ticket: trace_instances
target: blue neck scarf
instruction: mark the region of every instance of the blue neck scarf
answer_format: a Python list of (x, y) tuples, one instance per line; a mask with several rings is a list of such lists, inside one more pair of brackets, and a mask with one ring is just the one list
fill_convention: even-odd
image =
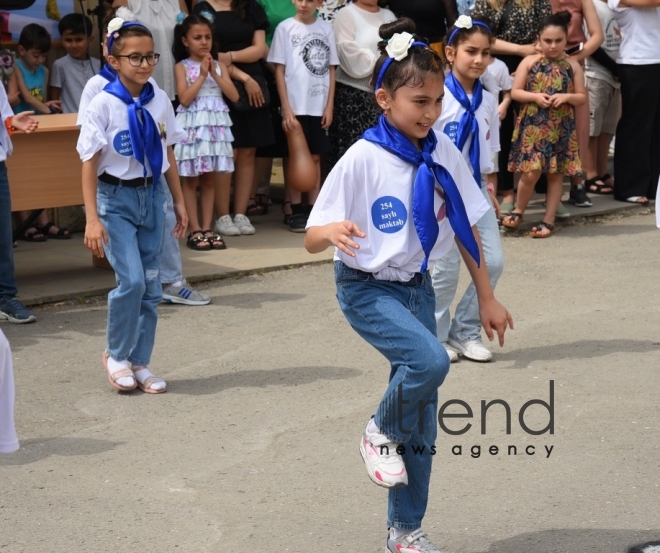
[(469, 221), (461, 195), (452, 176), (444, 167), (433, 160), (432, 155), (437, 145), (437, 137), (432, 130), (421, 142), (421, 151), (397, 129), (392, 126), (384, 115), (380, 115), (378, 126), (368, 129), (361, 138), (379, 145), (401, 159), (418, 167), (414, 183), (412, 209), (415, 228), (425, 256), (421, 269), (422, 274), (428, 270), (428, 258), (439, 236), (439, 228), (434, 207), (434, 202), (436, 181), (440, 184), (445, 194), (446, 211), (449, 222), (460, 242), (479, 265), (480, 261), (479, 249)]
[(472, 103), (462, 86), (451, 72), (445, 79), (445, 85), (463, 108), (466, 110), (462, 116), (459, 125), (457, 136), (457, 147), (462, 152), (469, 136), (472, 135), (469, 151), (469, 158), (473, 171), (474, 177), (478, 185), (481, 186), (479, 131), (478, 122), (475, 113), (480, 106), (483, 98), (483, 87), (479, 79), (475, 80)]
[(100, 76), (104, 78), (109, 82), (113, 81), (116, 77), (116, 73), (114, 69), (110, 65), (106, 63), (102, 69), (98, 74)]
[(143, 177), (147, 177), (145, 155), (151, 169), (154, 183), (158, 182), (161, 176), (163, 161), (163, 153), (160, 135), (157, 125), (150, 113), (145, 107), (155, 96), (153, 85), (149, 81), (145, 84), (136, 102), (118, 77), (104, 87), (105, 91), (123, 101), (128, 107), (129, 134), (134, 157), (143, 167)]

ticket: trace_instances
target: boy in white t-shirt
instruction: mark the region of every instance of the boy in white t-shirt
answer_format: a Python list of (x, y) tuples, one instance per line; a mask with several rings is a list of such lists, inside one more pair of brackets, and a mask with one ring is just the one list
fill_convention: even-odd
[[(499, 122), (503, 120), (511, 103), (511, 96), (512, 80), (507, 67), (505, 63), (491, 55), (489, 55), (490, 61), (485, 73), (482, 77), (482, 81), (487, 90), (495, 97), (499, 119)], [(486, 174), (487, 182), (492, 183), (496, 194), (497, 192), (499, 165), (499, 152), (493, 152), (491, 156), (493, 166), (492, 173)], [(502, 91), (502, 98), (501, 102), (498, 100)], [(488, 79), (484, 79), (487, 75)]]
[(291, 130), (296, 118), (303, 129), (308, 146), (316, 164), (318, 177), (316, 186), (308, 195), (308, 207), (304, 209), (300, 192), (289, 189), (292, 213), (289, 227), (292, 232), (305, 232), (308, 216), (320, 190), (320, 156), (329, 152), (330, 142), (327, 130), (332, 123), (335, 82), (335, 68), (339, 64), (334, 33), (330, 24), (314, 16), (324, 0), (293, 0), (297, 12), (295, 16), (285, 20), (277, 26), (268, 57), (268, 62), (275, 64), (277, 87), (281, 102), (283, 125), (285, 131)]

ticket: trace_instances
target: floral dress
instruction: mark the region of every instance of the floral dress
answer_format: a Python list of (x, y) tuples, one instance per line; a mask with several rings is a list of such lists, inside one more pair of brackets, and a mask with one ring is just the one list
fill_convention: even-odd
[[(544, 173), (558, 173), (570, 176), (582, 175), (581, 162), (578, 153), (578, 146), (574, 107), (568, 103), (557, 107), (541, 108), (534, 102), (522, 104), (516, 121), (508, 167), (509, 172), (525, 173), (539, 170)], [(573, 80), (573, 70), (567, 59), (552, 60), (542, 57), (533, 64), (528, 76), (526, 91), (534, 93), (545, 93), (551, 95), (559, 93), (574, 93)]]
[[(232, 123), (229, 113), (229, 109), (223, 98), (221, 89), (209, 74), (194, 100), (187, 107), (180, 105), (177, 109), (176, 120), (187, 133), (187, 139), (173, 147), (179, 173), (183, 177), (192, 177), (211, 172), (234, 172), (232, 141), (233, 137), (230, 127)], [(190, 87), (199, 77), (201, 64), (185, 58), (182, 63), (186, 71), (186, 80)], [(219, 70), (216, 62), (212, 70)]]

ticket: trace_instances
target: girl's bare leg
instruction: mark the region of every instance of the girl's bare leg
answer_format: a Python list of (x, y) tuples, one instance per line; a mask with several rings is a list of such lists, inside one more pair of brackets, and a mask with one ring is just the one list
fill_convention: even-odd
[(201, 227), (203, 229), (212, 229), (215, 192), (215, 185), (216, 175), (214, 172), (201, 175), (200, 180), (200, 194), (201, 214), (202, 218)]
[(215, 173), (215, 192), (214, 197), (215, 213), (218, 218), (230, 214), (230, 208), (231, 182), (233, 173)]
[(249, 201), (250, 195), (254, 181), (255, 169), (255, 160), (256, 148), (238, 148), (236, 151), (234, 181), (234, 210), (235, 214), (241, 214), (245, 215)]
[(199, 177), (182, 177), (182, 189), (184, 200), (184, 202), (188, 216), (189, 222), (189, 228), (193, 231), (201, 229), (198, 217), (197, 190), (197, 186), (199, 181)]

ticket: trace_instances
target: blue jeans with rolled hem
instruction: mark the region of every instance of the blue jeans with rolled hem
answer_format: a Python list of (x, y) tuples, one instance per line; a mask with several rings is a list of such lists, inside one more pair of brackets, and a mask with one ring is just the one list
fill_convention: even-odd
[(137, 366), (148, 366), (153, 349), (157, 320), (157, 306), (163, 296), (159, 273), (166, 205), (166, 198), (161, 182), (150, 186), (134, 188), (97, 182), (97, 208), (100, 219), (108, 233), (109, 243), (103, 247), (116, 275), (117, 287), (108, 294), (107, 351), (112, 358), (118, 361), (127, 360)]
[[(456, 295), (462, 258), (455, 242), (449, 253), (435, 263), (432, 269), (432, 279), (435, 296), (435, 316), (437, 327), (437, 334), (439, 342), (446, 342), (449, 338), (463, 342), (481, 339), (481, 323), (476, 288), (471, 281), (456, 308), (453, 320), (450, 320), (450, 307)], [(504, 265), (504, 256), (497, 219), (491, 205), (490, 209), (483, 215), (476, 225), (481, 238), (485, 261), (491, 285), (494, 289), (503, 271)], [(483, 182), (482, 191), (490, 205), (490, 198)]]
[(13, 239), (11, 217), (11, 202), (7, 170), (5, 162), (0, 162), (0, 298), (14, 298), (17, 294), (17, 289), (14, 272)]
[(182, 264), (178, 239), (171, 234), (176, 224), (176, 217), (173, 208), (173, 199), (166, 182), (162, 176), (161, 185), (166, 197), (167, 205), (165, 216), (164, 231), (162, 251), (160, 266), (160, 278), (162, 285), (171, 284), (183, 280)]
[(432, 460), (431, 449), (434, 445), (437, 434), (438, 387), (443, 383), (450, 366), (448, 355), (435, 336), (434, 297), (429, 274), (417, 274), (408, 282), (389, 282), (375, 279), (372, 274), (350, 268), (338, 260), (335, 264), (337, 296), (341, 309), (355, 331), (387, 358), (390, 364), (389, 385), (376, 411), (375, 422), (382, 433), (405, 447), (404, 459), (409, 482), (407, 487), (389, 490), (388, 513), (388, 527), (410, 530), (420, 529), (427, 506)]

